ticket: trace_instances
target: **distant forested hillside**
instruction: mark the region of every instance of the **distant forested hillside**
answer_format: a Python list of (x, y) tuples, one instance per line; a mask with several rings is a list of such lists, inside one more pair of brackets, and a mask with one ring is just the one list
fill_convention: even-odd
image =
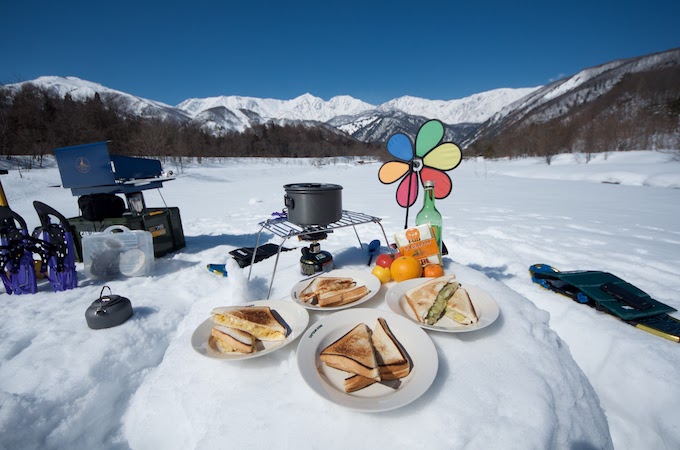
[(369, 156), (387, 153), (383, 145), (366, 143), (325, 127), (283, 126), (272, 124), (258, 125), (241, 133), (232, 133), (220, 137), (212, 136), (194, 125), (178, 124), (172, 121), (142, 118), (128, 114), (113, 101), (104, 100), (97, 94), (92, 98), (85, 101), (75, 101), (68, 94), (63, 98), (59, 98), (34, 85), (26, 84), (14, 95), (0, 86), (0, 153), (6, 157), (14, 155), (32, 155), (36, 157), (52, 154), (55, 148), (101, 141), (112, 141), (109, 147), (113, 153), (134, 156), (229, 157), (306, 157)]

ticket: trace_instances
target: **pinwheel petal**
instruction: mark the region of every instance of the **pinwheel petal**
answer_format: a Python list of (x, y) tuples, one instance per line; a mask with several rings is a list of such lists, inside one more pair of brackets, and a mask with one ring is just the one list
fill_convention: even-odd
[(446, 198), (451, 193), (452, 187), (452, 182), (449, 175), (439, 170), (425, 167), (420, 171), (420, 176), (423, 183), (428, 180), (432, 180), (435, 184), (434, 189), (435, 198), (440, 199)]
[(462, 153), (459, 147), (455, 144), (451, 142), (445, 142), (435, 148), (426, 155), (423, 159), (423, 164), (430, 167), (442, 170), (451, 170), (457, 167), (460, 163), (462, 159)]
[(410, 161), (414, 156), (412, 144), (410, 140), (405, 134), (398, 133), (391, 136), (388, 141), (387, 146), (388, 152), (397, 158), (406, 161)]
[(422, 125), (418, 132), (416, 139), (416, 155), (422, 157), (426, 155), (431, 150), (441, 141), (444, 135), (444, 126), (439, 120), (430, 120)]
[(410, 173), (402, 180), (397, 189), (396, 196), (397, 202), (400, 206), (405, 208), (408, 207), (413, 206), (417, 198), (418, 192), (418, 178), (417, 173)]
[(396, 181), (407, 173), (409, 169), (409, 164), (407, 163), (396, 161), (389, 161), (391, 162), (384, 163), (379, 170), (379, 179), (382, 183), (386, 184), (390, 184)]

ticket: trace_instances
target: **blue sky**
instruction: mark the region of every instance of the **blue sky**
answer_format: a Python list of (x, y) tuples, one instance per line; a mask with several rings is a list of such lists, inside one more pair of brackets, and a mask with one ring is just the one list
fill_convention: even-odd
[(326, 100), (337, 95), (350, 95), (375, 105), (405, 95), (434, 99), (450, 100), (497, 88), (539, 86), (601, 63), (680, 47), (680, 0), (536, 2), (479, 1), (468, 4), (449, 1), (247, 1), (68, 1), (2, 1), (0, 34), (0, 85), (29, 80), (45, 75), (74, 76), (139, 96), (174, 105), (186, 99), (228, 95), (291, 99), (308, 92)]

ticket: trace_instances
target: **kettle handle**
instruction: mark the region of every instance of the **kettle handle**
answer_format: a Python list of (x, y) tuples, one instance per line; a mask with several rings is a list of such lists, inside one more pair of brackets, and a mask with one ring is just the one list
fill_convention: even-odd
[(103, 301), (102, 300), (104, 295), (103, 294), (104, 290), (107, 289), (109, 290), (109, 296), (112, 295), (112, 291), (111, 291), (110, 287), (109, 287), (105, 285), (100, 292), (100, 296), (99, 299), (100, 303), (99, 306), (95, 312), (95, 315), (104, 314), (106, 313), (106, 309), (101, 305), (103, 305)]
[(285, 206), (289, 208), (289, 209), (292, 208), (294, 209), (294, 200), (293, 198), (288, 196), (289, 195), (284, 195), (284, 202)]

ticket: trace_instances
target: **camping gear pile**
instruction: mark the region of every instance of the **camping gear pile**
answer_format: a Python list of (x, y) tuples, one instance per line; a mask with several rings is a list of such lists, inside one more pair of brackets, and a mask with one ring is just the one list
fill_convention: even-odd
[[(110, 155), (107, 142), (96, 143), (55, 149), (55, 155), (59, 169), (63, 187), (71, 189), (72, 195), (77, 196), (82, 215), (67, 220), (75, 229), (75, 243), (78, 261), (83, 261), (82, 246), (82, 236), (102, 231), (111, 226), (123, 226), (131, 230), (143, 230), (151, 233), (153, 240), (154, 256), (159, 257), (186, 246), (179, 209), (175, 207), (149, 208), (146, 204), (143, 192), (150, 189), (157, 189), (159, 193), (163, 183), (174, 179), (171, 175), (163, 172), (160, 161), (155, 159)], [(127, 203), (127, 210), (123, 199), (115, 194), (123, 194)]]

